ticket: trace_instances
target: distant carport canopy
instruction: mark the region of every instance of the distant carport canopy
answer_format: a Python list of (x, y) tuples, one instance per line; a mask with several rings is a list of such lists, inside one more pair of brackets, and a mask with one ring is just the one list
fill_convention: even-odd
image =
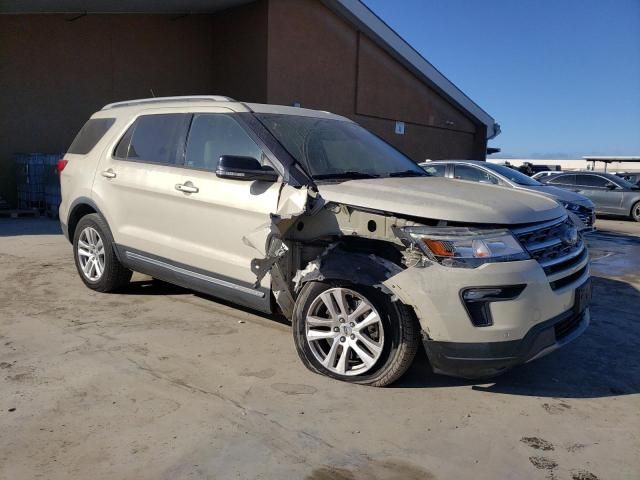
[(583, 156), (584, 159), (589, 162), (592, 162), (592, 169), (595, 169), (595, 163), (600, 162), (604, 163), (604, 169), (606, 173), (608, 165), (615, 163), (640, 163), (640, 156)]

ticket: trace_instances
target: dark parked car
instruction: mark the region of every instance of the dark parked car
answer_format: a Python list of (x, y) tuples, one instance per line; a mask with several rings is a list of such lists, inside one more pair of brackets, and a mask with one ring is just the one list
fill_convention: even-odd
[(544, 177), (540, 180), (544, 183), (579, 193), (591, 199), (595, 203), (597, 214), (608, 214), (629, 216), (634, 220), (640, 222), (640, 187), (632, 184), (620, 177), (612, 174), (597, 172), (565, 172), (550, 176)]
[(439, 160), (425, 162), (420, 164), (430, 175), (497, 185), (510, 188), (538, 193), (551, 198), (561, 204), (569, 211), (577, 215), (584, 224), (586, 230), (593, 230), (595, 222), (595, 207), (592, 201), (584, 196), (548, 185), (529, 177), (519, 171), (503, 165), (495, 164), (486, 161), (464, 160)]

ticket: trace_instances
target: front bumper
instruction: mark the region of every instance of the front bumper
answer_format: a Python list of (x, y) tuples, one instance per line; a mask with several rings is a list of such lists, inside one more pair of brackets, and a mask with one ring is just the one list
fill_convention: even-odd
[(515, 366), (523, 364), (546, 355), (570, 342), (582, 334), (590, 324), (590, 312), (588, 308), (580, 312), (568, 311), (556, 317), (535, 326), (520, 340), (502, 342), (470, 343), (440, 342), (430, 340), (425, 335), (423, 342), (431, 365), (435, 373), (471, 379), (486, 378), (496, 376)]
[[(589, 279), (588, 255), (560, 272), (547, 273), (536, 260), (489, 263), (473, 269), (461, 268), (450, 268), (434, 263), (422, 267), (411, 267), (383, 282), (396, 297), (415, 311), (425, 338), (425, 346), (435, 372), (470, 378), (488, 377), (543, 355), (567, 343), (582, 333), (589, 323), (589, 311), (576, 293)], [(465, 289), (506, 286), (527, 285), (517, 297), (506, 301), (493, 302), (489, 305), (492, 323), (486, 326), (475, 326), (460, 297), (460, 292)], [(570, 331), (563, 330), (561, 338), (555, 336), (557, 325), (566, 326), (568, 322)]]

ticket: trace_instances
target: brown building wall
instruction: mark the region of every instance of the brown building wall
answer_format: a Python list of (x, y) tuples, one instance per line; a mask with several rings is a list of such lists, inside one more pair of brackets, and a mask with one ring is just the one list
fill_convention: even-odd
[[(352, 118), (398, 147), (416, 160), (446, 158), (483, 158), (486, 145), (484, 126), (478, 125), (421, 81), (352, 25), (330, 10), (319, 0), (258, 0), (252, 3), (212, 15), (174, 17), (166, 15), (88, 15), (72, 21), (65, 15), (0, 15), (0, 196), (15, 204), (16, 185), (11, 155), (16, 152), (62, 152), (68, 147), (77, 131), (92, 113), (108, 102), (152, 96), (223, 94), (240, 100), (292, 105), (297, 102), (306, 107), (332, 111)], [(406, 121), (406, 135), (396, 135), (393, 128), (396, 120)]]
[(172, 20), (169, 16), (91, 15), (69, 22), (64, 15), (0, 16), (0, 196), (15, 203), (15, 178), (11, 159), (14, 152), (64, 152), (76, 133), (91, 114), (110, 101), (155, 96), (210, 93), (213, 75), (212, 62), (206, 60), (213, 57), (212, 22), (210, 17), (188, 17)]
[[(297, 102), (304, 107), (327, 110), (350, 117), (379, 135), (416, 160), (451, 158), (485, 158), (486, 139), (484, 126), (477, 124), (379, 47), (369, 38), (317, 0), (269, 0), (268, 61), (268, 102), (287, 105)], [(404, 121), (406, 125), (405, 135), (396, 135), (394, 129), (396, 120)]]
[(268, 21), (267, 13), (268, 7), (268, 0), (259, 0), (253, 3), (221, 12), (212, 17), (213, 46), (212, 63), (212, 91), (219, 94), (229, 96), (238, 100), (262, 103), (266, 102), (267, 96), (267, 67)]

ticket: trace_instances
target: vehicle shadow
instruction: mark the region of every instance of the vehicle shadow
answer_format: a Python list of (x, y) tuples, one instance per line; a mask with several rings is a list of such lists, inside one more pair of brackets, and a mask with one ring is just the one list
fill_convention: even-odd
[(4, 237), (28, 235), (62, 235), (62, 230), (58, 221), (44, 217), (32, 218), (34, 217), (26, 217), (24, 218), (0, 218), (0, 237)]
[(117, 293), (124, 295), (146, 295), (150, 296), (183, 295), (192, 295), (216, 304), (231, 308), (235, 311), (241, 311), (263, 319), (289, 326), (290, 322), (283, 316), (277, 313), (270, 314), (254, 310), (234, 303), (218, 297), (214, 297), (153, 278), (148, 279), (132, 281), (124, 288)]
[(421, 388), (471, 386), (475, 391), (528, 396), (578, 398), (595, 398), (640, 393), (640, 356), (637, 351), (640, 340), (640, 316), (637, 311), (640, 306), (640, 291), (626, 282), (600, 277), (593, 277), (593, 300), (591, 306), (591, 325), (582, 336), (563, 348), (545, 357), (516, 368), (494, 379), (482, 381), (473, 381), (446, 377), (432, 373), (426, 355), (422, 353), (407, 374), (392, 387), (398, 388)]

